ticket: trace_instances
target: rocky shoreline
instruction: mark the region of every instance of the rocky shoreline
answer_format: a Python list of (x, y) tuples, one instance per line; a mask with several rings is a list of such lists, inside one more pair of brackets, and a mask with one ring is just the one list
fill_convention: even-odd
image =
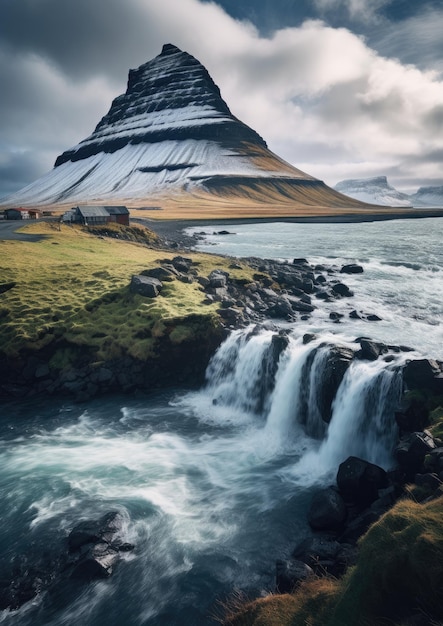
[[(306, 259), (297, 258), (285, 263), (253, 257), (240, 260), (253, 270), (253, 280), (237, 279), (232, 272), (216, 269), (203, 276), (189, 249), (181, 255), (159, 261), (157, 265), (133, 276), (127, 289), (150, 299), (159, 298), (165, 283), (176, 281), (198, 284), (204, 295), (203, 307), (216, 304), (216, 324), (209, 315), (193, 316), (193, 335), (178, 343), (171, 342), (174, 322), (157, 342), (155, 356), (144, 360), (127, 357), (96, 363), (91, 352), (79, 350), (76, 359), (64, 368), (51, 367), (51, 358), (60, 345), (51, 345), (36, 354), (31, 352), (4, 360), (0, 368), (1, 382), (0, 389), (3, 399), (43, 396), (66, 396), (81, 402), (99, 395), (121, 392), (129, 393), (180, 384), (195, 386), (202, 383), (209, 359), (230, 331), (250, 327), (253, 333), (264, 327), (274, 329), (269, 368), (275, 373), (279, 357), (287, 345), (287, 337), (277, 324), (309, 319), (312, 312), (324, 302), (333, 302), (354, 296), (344, 281), (349, 274), (363, 273), (363, 268), (355, 263), (336, 268), (309, 264)], [(399, 435), (395, 453), (397, 468), (391, 473), (358, 457), (349, 457), (337, 469), (336, 483), (315, 494), (307, 517), (313, 533), (293, 549), (291, 557), (279, 559), (276, 564), (275, 591), (280, 594), (293, 593), (303, 582), (320, 577), (341, 577), (358, 559), (360, 537), (405, 495), (411, 494), (416, 501), (426, 503), (443, 496), (443, 441), (427, 429), (434, 400), (443, 396), (443, 364), (429, 359), (411, 359), (403, 368), (403, 400), (395, 415)], [(111, 575), (114, 566), (133, 546), (124, 541), (124, 521), (118, 512), (109, 512), (105, 517), (75, 526), (68, 537), (66, 551), (62, 548), (47, 562), (30, 563), (27, 559), (0, 587), (0, 608), (16, 609), (43, 591), (64, 589), (63, 593), (72, 593), (79, 584)], [(356, 351), (338, 348), (331, 353), (329, 373), (323, 389), (322, 418), (326, 425), (330, 419), (332, 400), (352, 359), (375, 360), (379, 358), (392, 359), (392, 354), (410, 350), (403, 346), (390, 346), (360, 337)], [(370, 313), (354, 310), (348, 315), (376, 322), (378, 318)], [(408, 620), (417, 607), (405, 603), (404, 613)], [(331, 312), (331, 319), (339, 324), (342, 314)], [(230, 269), (237, 270), (239, 261), (232, 259)], [(309, 343), (315, 336), (305, 335), (304, 342)], [(433, 622), (422, 620), (413, 623), (427, 625)], [(169, 246), (176, 250), (176, 242), (169, 242)]]
[[(89, 400), (94, 396), (117, 392), (148, 391), (159, 387), (180, 384), (198, 385), (202, 382), (209, 359), (229, 331), (255, 324), (264, 324), (274, 321), (295, 322), (299, 319), (307, 320), (312, 312), (325, 301), (330, 302), (352, 297), (353, 293), (342, 280), (347, 274), (363, 272), (363, 268), (352, 264), (337, 268), (320, 265), (312, 266), (304, 259), (295, 258), (291, 264), (257, 258), (241, 259), (253, 272), (253, 280), (238, 279), (228, 271), (215, 269), (206, 276), (199, 274), (198, 266), (193, 263), (192, 256), (178, 256), (167, 259), (133, 277), (127, 290), (143, 295), (150, 300), (159, 296), (165, 282), (179, 281), (198, 284), (205, 295), (203, 305), (217, 305), (216, 323), (203, 313), (187, 319), (194, 333), (179, 343), (172, 342), (170, 338), (175, 326), (173, 321), (167, 322), (165, 336), (156, 339), (155, 355), (144, 360), (126, 356), (98, 363), (93, 353), (84, 348), (76, 350), (76, 355), (67, 366), (59, 367), (51, 365), (55, 352), (71, 346), (56, 342), (37, 352), (30, 349), (14, 357), (5, 356), (0, 367), (0, 394), (4, 397), (27, 397), (38, 394), (47, 395), (67, 395), (79, 401)], [(349, 315), (377, 322), (377, 316), (354, 310)], [(331, 312), (331, 318), (338, 323), (343, 315)], [(242, 267), (234, 259), (229, 267), (234, 270)]]

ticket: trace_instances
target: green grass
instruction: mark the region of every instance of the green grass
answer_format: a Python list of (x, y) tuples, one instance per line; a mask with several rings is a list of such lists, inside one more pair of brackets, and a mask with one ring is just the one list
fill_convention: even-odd
[[(0, 241), (0, 274), (2, 283), (13, 281), (17, 283), (15, 287), (0, 295), (0, 347), (5, 356), (14, 357), (25, 351), (39, 351), (54, 343), (63, 344), (63, 354), (52, 356), (53, 363), (65, 363), (78, 348), (95, 355), (96, 360), (104, 361), (126, 354), (142, 359), (150, 357), (156, 340), (169, 328), (171, 342), (179, 343), (185, 340), (195, 328), (195, 316), (206, 319), (209, 324), (217, 324), (216, 305), (202, 305), (205, 295), (198, 282), (187, 284), (177, 280), (165, 284), (160, 296), (154, 300), (130, 293), (129, 286), (132, 275), (158, 265), (160, 259), (171, 259), (177, 254), (147, 247), (147, 243), (157, 242), (156, 235), (142, 227), (114, 227), (112, 231), (120, 234), (119, 239), (104, 237), (102, 229), (99, 237), (92, 235), (85, 229), (56, 224), (36, 223), (27, 227), (24, 231), (45, 236), (40, 242)], [(199, 274), (207, 276), (213, 268), (228, 269), (230, 260), (212, 255), (191, 254)], [(237, 270), (228, 270), (234, 277), (247, 282), (252, 280), (252, 270), (247, 267)], [(139, 243), (128, 241), (136, 235)]]

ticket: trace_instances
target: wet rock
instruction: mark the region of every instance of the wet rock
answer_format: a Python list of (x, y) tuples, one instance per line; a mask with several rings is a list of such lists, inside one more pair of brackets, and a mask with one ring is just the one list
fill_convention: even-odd
[(124, 518), (119, 512), (110, 512), (97, 520), (90, 520), (79, 523), (71, 532), (68, 538), (69, 566), (69, 577), (86, 582), (92, 580), (110, 577), (119, 558), (121, 545), (130, 546), (123, 543), (122, 538), (124, 527)]
[(417, 432), (422, 431), (429, 422), (429, 410), (425, 399), (424, 398), (412, 396), (413, 397), (403, 397), (398, 411), (395, 412), (395, 419), (397, 424), (402, 432)]
[(387, 351), (387, 348), (385, 344), (377, 342), (365, 338), (361, 338), (357, 340), (360, 345), (361, 349), (357, 352), (355, 356), (360, 359), (365, 360), (377, 360), (379, 356)]
[(277, 301), (268, 308), (268, 315), (273, 318), (292, 319), (293, 311), (292, 306), (287, 297), (279, 297)]
[(358, 556), (358, 549), (353, 545), (346, 543), (341, 543), (330, 537), (318, 537), (314, 536), (307, 539), (297, 546), (292, 555), (295, 558), (309, 565), (317, 576), (323, 576), (328, 575), (336, 577), (341, 576), (349, 566), (355, 564)]
[(287, 593), (291, 593), (300, 583), (313, 576), (314, 572), (306, 563), (296, 560), (276, 560), (276, 583), (277, 591), (282, 594)]
[(332, 486), (316, 493), (312, 499), (308, 514), (308, 522), (313, 530), (339, 530), (342, 528), (347, 516), (347, 511), (345, 503), (341, 495)]
[(287, 296), (287, 300), (288, 300), (293, 310), (300, 312), (306, 313), (310, 313), (314, 311), (315, 307), (311, 304), (293, 296)]
[(311, 333), (307, 333), (303, 335), (303, 344), (305, 345), (309, 343), (310, 343), (316, 339), (317, 339), (317, 336), (315, 334)]
[(360, 508), (368, 506), (378, 498), (378, 490), (388, 487), (388, 481), (387, 474), (383, 468), (359, 458), (351, 456), (340, 464), (337, 476), (337, 482), (338, 488), (345, 501), (357, 504)]
[(332, 321), (337, 322), (339, 322), (344, 316), (345, 315), (337, 312), (330, 312), (329, 317)]
[(349, 289), (349, 287), (343, 283), (337, 283), (332, 286), (332, 291), (336, 296), (343, 297), (351, 297), (355, 294)]
[(340, 273), (353, 274), (363, 273), (363, 267), (357, 264), (346, 264), (340, 269)]
[(316, 276), (314, 280), (314, 284), (321, 285), (319, 284), (324, 284), (327, 280), (325, 276), (321, 274), (317, 276)]
[(437, 447), (429, 431), (420, 432), (415, 432), (402, 436), (396, 448), (396, 457), (399, 465), (406, 474), (407, 479), (412, 479), (415, 475), (423, 470), (425, 457)]
[(435, 393), (443, 393), (443, 377), (441, 367), (438, 361), (430, 359), (411, 360), (406, 364), (403, 370), (403, 379), (408, 389), (427, 389), (432, 391)]
[(346, 526), (343, 532), (338, 538), (339, 541), (345, 543), (355, 544), (362, 535), (368, 530), (370, 526), (380, 518), (381, 514), (379, 511), (374, 511), (369, 508), (363, 511), (357, 516), (346, 523)]
[(131, 292), (150, 298), (154, 298), (158, 296), (163, 286), (160, 280), (156, 278), (139, 275), (134, 275), (131, 280), (130, 289)]
[(329, 350), (324, 364), (322, 384), (319, 389), (319, 393), (317, 399), (320, 414), (324, 422), (329, 423), (332, 416), (332, 404), (336, 396), (338, 389), (349, 366), (354, 356), (353, 350), (339, 346), (331, 346)]

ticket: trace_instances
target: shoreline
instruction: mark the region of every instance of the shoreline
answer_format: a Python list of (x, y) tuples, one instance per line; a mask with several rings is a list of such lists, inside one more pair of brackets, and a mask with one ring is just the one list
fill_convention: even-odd
[(393, 213), (379, 213), (321, 216), (287, 217), (255, 217), (192, 219), (188, 218), (178, 219), (168, 219), (141, 217), (133, 217), (130, 221), (142, 224), (154, 231), (158, 236), (167, 238), (186, 248), (195, 246), (194, 238), (185, 234), (184, 230), (191, 227), (218, 225), (225, 226), (245, 224), (290, 223), (320, 224), (336, 223), (361, 223), (410, 219), (443, 218), (443, 209), (417, 210), (412, 212), (400, 211)]

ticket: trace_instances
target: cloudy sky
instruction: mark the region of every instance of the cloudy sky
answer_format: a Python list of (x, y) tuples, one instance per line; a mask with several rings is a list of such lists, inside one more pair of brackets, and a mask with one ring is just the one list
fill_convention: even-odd
[(402, 191), (413, 192), (421, 185), (443, 185), (443, 2), (437, 0), (0, 0), (0, 198), (24, 186), (52, 168), (57, 155), (87, 137), (109, 108), (113, 98), (126, 90), (127, 72), (160, 53), (163, 43), (173, 43), (198, 58), (208, 69), (233, 113), (260, 133), (267, 140), (269, 147), (294, 165), (332, 185), (345, 178), (387, 175), (390, 182)]

